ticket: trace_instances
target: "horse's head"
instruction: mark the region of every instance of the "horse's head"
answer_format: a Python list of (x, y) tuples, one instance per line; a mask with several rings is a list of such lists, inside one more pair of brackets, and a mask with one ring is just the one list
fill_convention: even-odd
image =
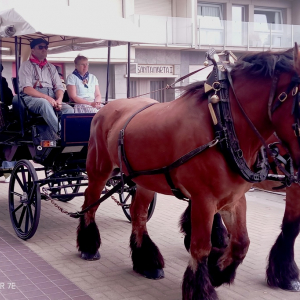
[[(300, 77), (300, 55), (298, 45), (295, 44), (293, 55), (294, 59), (293, 66), (288, 72), (275, 72), (274, 78), (278, 77), (278, 81), (274, 97), (269, 102), (270, 104), (269, 115), (274, 126), (275, 131), (279, 137), (288, 149), (293, 159), (296, 168), (299, 169), (300, 165), (300, 95), (299, 91)], [(280, 56), (278, 59), (278, 63), (280, 63)]]

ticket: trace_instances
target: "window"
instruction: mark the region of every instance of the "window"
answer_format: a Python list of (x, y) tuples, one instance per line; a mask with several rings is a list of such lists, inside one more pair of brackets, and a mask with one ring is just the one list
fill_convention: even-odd
[(210, 4), (205, 4), (198, 2), (197, 10), (199, 31), (199, 44), (206, 45), (224, 45), (224, 31), (223, 27), (222, 6), (215, 4), (214, 5)]
[(243, 6), (233, 5), (232, 8), (232, 27), (231, 25), (232, 35), (230, 36), (232, 44), (232, 45), (237, 46), (241, 46), (245, 44), (246, 27), (245, 20), (245, 7)]
[(254, 14), (255, 30), (260, 31), (270, 31), (271, 29), (275, 31), (281, 31), (283, 22), (282, 15), (282, 11), (278, 10), (274, 10), (259, 8), (254, 9)]
[(235, 22), (244, 22), (245, 20), (245, 7), (243, 6), (234, 6), (233, 4), (232, 9), (232, 21)]
[(137, 81), (133, 80), (130, 80), (130, 97), (136, 97), (137, 95)]
[(260, 41), (259, 45), (268, 47), (270, 46), (281, 47), (283, 35), (283, 23), (282, 12), (283, 11), (279, 10), (260, 8), (254, 8), (254, 34), (258, 34), (258, 35)]
[(200, 17), (200, 21), (203, 25), (204, 23), (205, 28), (223, 28), (222, 20), (223, 20), (222, 14), (221, 5), (214, 5), (198, 3), (197, 11), (197, 15)]
[[(150, 81), (150, 98), (154, 99), (162, 103), (163, 102), (165, 102), (165, 91), (163, 88), (165, 87), (165, 82), (160, 80), (158, 81)], [(159, 89), (163, 89), (163, 90), (159, 90)], [(157, 91), (158, 90), (160, 91)]]

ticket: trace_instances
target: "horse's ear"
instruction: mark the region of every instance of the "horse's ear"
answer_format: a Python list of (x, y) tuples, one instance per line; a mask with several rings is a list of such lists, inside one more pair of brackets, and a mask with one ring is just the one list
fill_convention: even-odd
[(294, 51), (294, 64), (295, 70), (296, 70), (299, 75), (300, 73), (300, 57), (299, 48), (297, 42), (295, 42)]

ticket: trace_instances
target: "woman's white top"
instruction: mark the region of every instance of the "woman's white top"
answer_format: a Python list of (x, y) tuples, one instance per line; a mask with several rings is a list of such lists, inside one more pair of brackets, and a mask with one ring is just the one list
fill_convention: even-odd
[(88, 81), (87, 86), (88, 84), (88, 88), (84, 87), (84, 85), (81, 79), (79, 79), (76, 75), (72, 74), (70, 74), (67, 78), (66, 84), (69, 85), (74, 85), (76, 88), (76, 92), (77, 96), (91, 102), (93, 102), (95, 98), (95, 86), (99, 84), (97, 79), (93, 74), (89, 74)]

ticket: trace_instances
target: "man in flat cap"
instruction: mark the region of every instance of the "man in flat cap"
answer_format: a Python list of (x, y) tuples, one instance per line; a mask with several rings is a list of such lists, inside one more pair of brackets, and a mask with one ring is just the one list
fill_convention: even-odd
[(74, 113), (74, 109), (62, 101), (64, 93), (64, 88), (55, 66), (46, 60), (48, 47), (48, 42), (42, 38), (32, 39), (30, 43), (31, 51), (31, 55), (28, 61), (24, 62), (19, 69), (19, 85), (21, 94), (29, 110), (33, 112), (41, 115), (49, 126), (53, 139), (59, 139), (60, 125), (56, 113)]

